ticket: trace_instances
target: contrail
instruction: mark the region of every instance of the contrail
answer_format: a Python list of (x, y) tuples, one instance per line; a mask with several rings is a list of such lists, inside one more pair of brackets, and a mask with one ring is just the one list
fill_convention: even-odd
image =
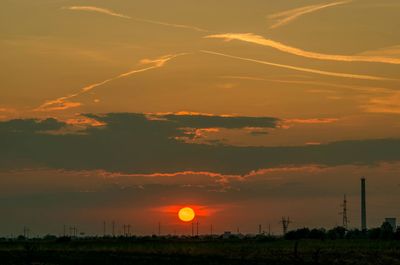
[(95, 12), (104, 14), (108, 15), (122, 18), (127, 19), (131, 19), (131, 17), (129, 16), (117, 13), (108, 9), (92, 6), (71, 6), (67, 7), (63, 7), (63, 9), (80, 11), (84, 11)]
[(143, 22), (157, 25), (173, 27), (177, 28), (188, 29), (200, 32), (211, 32), (208, 30), (193, 26), (178, 24), (174, 24), (160, 21), (144, 19), (142, 18), (131, 18), (134, 20), (139, 22)]
[(345, 73), (331, 72), (314, 69), (298, 67), (294, 66), (274, 63), (266, 61), (259, 60), (241, 57), (226, 54), (210, 51), (205, 50), (201, 50), (201, 52), (225, 57), (230, 58), (246, 61), (261, 64), (268, 65), (281, 68), (304, 72), (316, 74), (328, 76), (357, 79), (366, 80), (383, 81), (394, 80), (392, 79), (387, 78), (365, 75), (349, 74)]
[(221, 39), (228, 41), (237, 40), (260, 45), (273, 48), (286, 53), (296, 55), (302, 57), (320, 60), (336, 61), (347, 62), (362, 62), (377, 63), (396, 64), (400, 64), (400, 58), (395, 58), (376, 56), (350, 55), (339, 55), (325, 54), (303, 50), (295, 47), (289, 46), (285, 44), (269, 39), (267, 39), (261, 36), (250, 33), (225, 33), (223, 34), (218, 34), (205, 36), (204, 38), (208, 38)]
[(335, 6), (347, 4), (353, 1), (338, 1), (340, 2), (336, 2), (324, 4), (313, 5), (297, 8), (271, 15), (268, 18), (277, 20), (278, 21), (269, 28), (271, 29), (275, 29), (282, 26), (286, 25), (304, 15), (311, 13), (316, 12), (320, 10)]
[(67, 7), (63, 7), (63, 9), (78, 11), (84, 11), (95, 12), (99, 13), (116, 17), (122, 18), (139, 22), (143, 22), (145, 23), (158, 25), (183, 29), (187, 29), (196, 31), (201, 32), (209, 32), (211, 31), (205, 29), (189, 25), (179, 24), (170, 23), (156, 20), (152, 20), (141, 18), (133, 17), (115, 12), (109, 9), (92, 6), (71, 6)]
[(279, 83), (295, 84), (312, 85), (319, 86), (323, 86), (348, 89), (356, 91), (366, 92), (373, 93), (371, 92), (378, 93), (382, 93), (382, 91), (387, 91), (388, 89), (387, 88), (379, 87), (361, 86), (351, 85), (339, 84), (323, 82), (315, 81), (292, 80), (272, 79), (264, 78), (249, 76), (222, 76), (219, 78), (230, 79), (246, 80), (253, 81), (263, 81)]
[(93, 90), (98, 87), (102, 86), (115, 80), (127, 77), (131, 75), (162, 67), (169, 61), (176, 58), (180, 56), (186, 55), (186, 53), (180, 53), (182, 54), (168, 55), (164, 56), (157, 59), (152, 60), (148, 59), (145, 59), (140, 62), (143, 64), (152, 64), (154, 65), (144, 68), (130, 71), (105, 80), (101, 82), (95, 83), (82, 88), (78, 92), (62, 97), (52, 100), (47, 101), (33, 111), (50, 111), (63, 110), (75, 107), (81, 106), (81, 103), (77, 102), (68, 101), (83, 94), (85, 94)]

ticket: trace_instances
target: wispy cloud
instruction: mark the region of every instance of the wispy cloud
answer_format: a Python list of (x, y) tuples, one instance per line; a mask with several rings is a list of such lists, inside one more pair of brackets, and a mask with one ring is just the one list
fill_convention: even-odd
[(17, 113), (16, 109), (13, 108), (3, 107), (0, 106), (0, 120), (7, 119), (11, 118), (13, 116)]
[(400, 114), (400, 92), (398, 91), (392, 91), (394, 92), (387, 95), (382, 95), (378, 97), (371, 98), (364, 106), (362, 106), (365, 112), (372, 113), (396, 114)]
[(302, 119), (298, 118), (296, 119), (288, 119), (284, 120), (284, 123), (291, 124), (328, 124), (337, 122), (340, 119), (336, 118), (316, 118)]
[(223, 34), (218, 34), (205, 36), (205, 38), (222, 39), (226, 41), (237, 40), (260, 45), (273, 48), (286, 53), (296, 55), (302, 57), (320, 60), (336, 61), (347, 62), (362, 62), (377, 63), (396, 64), (400, 64), (400, 58), (395, 58), (379, 56), (353, 55), (342, 55), (326, 54), (308, 51), (304, 50), (294, 47), (269, 39), (264, 38), (263, 36), (257, 35), (250, 33), (225, 33)]
[[(369, 93), (380, 94), (389, 89), (382, 87), (363, 86), (351, 85), (341, 84), (326, 82), (317, 81), (299, 80), (274, 79), (268, 78), (264, 78), (252, 76), (222, 76), (219, 78), (228, 79), (244, 80), (251, 81), (261, 81), (279, 83), (291, 84), (312, 85), (310, 86), (324, 87), (343, 88), (343, 89), (356, 91), (358, 93)], [(307, 91), (314, 93), (321, 92), (328, 92), (330, 93), (335, 91), (329, 90), (315, 89), (311, 89)]]
[(132, 19), (139, 22), (143, 22), (158, 25), (172, 27), (192, 30), (200, 32), (210, 32), (209, 30), (201, 28), (194, 26), (180, 24), (176, 24), (170, 23), (154, 20), (145, 19), (141, 18), (134, 18)]
[(120, 14), (108, 9), (92, 6), (71, 6), (67, 7), (63, 7), (63, 9), (78, 11), (84, 11), (95, 12), (104, 14), (108, 15), (122, 18), (127, 19), (131, 19), (131, 17), (126, 15)]
[(109, 9), (92, 6), (70, 6), (68, 7), (64, 7), (63, 9), (78, 11), (84, 11), (95, 12), (99, 13), (116, 17), (118, 17), (135, 21), (140, 22), (169, 27), (192, 30), (200, 32), (209, 32), (211, 31), (198, 27), (189, 25), (170, 23), (156, 20), (152, 20), (143, 18), (133, 17), (126, 15), (118, 13)]
[(340, 5), (348, 4), (349, 3), (353, 1), (340, 1), (338, 2), (326, 3), (322, 4), (312, 5), (298, 8), (289, 10), (282, 12), (270, 15), (268, 18), (275, 20), (275, 23), (269, 28), (271, 29), (275, 29), (282, 26), (286, 25), (295, 20), (307, 14), (313, 13), (318, 11), (324, 9)]
[(51, 111), (64, 110), (81, 106), (82, 104), (78, 102), (71, 102), (70, 100), (77, 97), (89, 92), (93, 90), (98, 87), (102, 86), (118, 79), (124, 78), (135, 74), (162, 67), (171, 60), (183, 55), (187, 55), (184, 53), (180, 53), (182, 54), (168, 55), (155, 59), (145, 59), (141, 61), (141, 64), (152, 64), (150, 66), (143, 68), (130, 71), (105, 80), (101, 82), (96, 83), (86, 86), (82, 88), (78, 92), (65, 96), (52, 100), (47, 101), (34, 110), (36, 111)]
[(383, 81), (394, 80), (392, 79), (368, 75), (363, 75), (343, 73), (325, 71), (316, 69), (306, 68), (293, 66), (289, 65), (273, 63), (271, 62), (253, 59), (236, 56), (206, 50), (202, 50), (201, 52), (225, 57), (239, 60), (251, 62), (266, 65), (282, 68), (298, 71), (303, 72), (311, 73), (320, 75), (337, 77), (346, 78), (366, 80)]
[(380, 49), (367, 51), (358, 54), (358, 55), (369, 56), (389, 56), (397, 58), (400, 58), (400, 45), (394, 45), (396, 46), (385, 47)]

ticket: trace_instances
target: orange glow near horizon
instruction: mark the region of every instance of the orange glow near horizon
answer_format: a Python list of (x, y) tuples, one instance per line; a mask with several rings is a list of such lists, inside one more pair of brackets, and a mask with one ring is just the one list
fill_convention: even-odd
[(181, 208), (178, 213), (178, 216), (180, 220), (184, 222), (188, 222), (192, 221), (195, 217), (196, 216), (195, 212), (192, 208), (188, 207), (184, 207), (186, 208)]

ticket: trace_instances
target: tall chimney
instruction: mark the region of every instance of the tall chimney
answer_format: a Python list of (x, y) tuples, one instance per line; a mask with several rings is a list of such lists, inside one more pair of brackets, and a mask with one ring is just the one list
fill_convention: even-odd
[(362, 231), (366, 231), (367, 229), (366, 212), (366, 182), (365, 178), (362, 178), (361, 181), (361, 227)]

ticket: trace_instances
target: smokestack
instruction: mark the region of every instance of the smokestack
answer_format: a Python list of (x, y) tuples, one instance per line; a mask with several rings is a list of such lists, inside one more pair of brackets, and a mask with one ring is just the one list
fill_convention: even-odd
[(365, 178), (362, 178), (361, 181), (361, 227), (362, 231), (366, 231), (367, 229), (366, 212), (366, 182)]

